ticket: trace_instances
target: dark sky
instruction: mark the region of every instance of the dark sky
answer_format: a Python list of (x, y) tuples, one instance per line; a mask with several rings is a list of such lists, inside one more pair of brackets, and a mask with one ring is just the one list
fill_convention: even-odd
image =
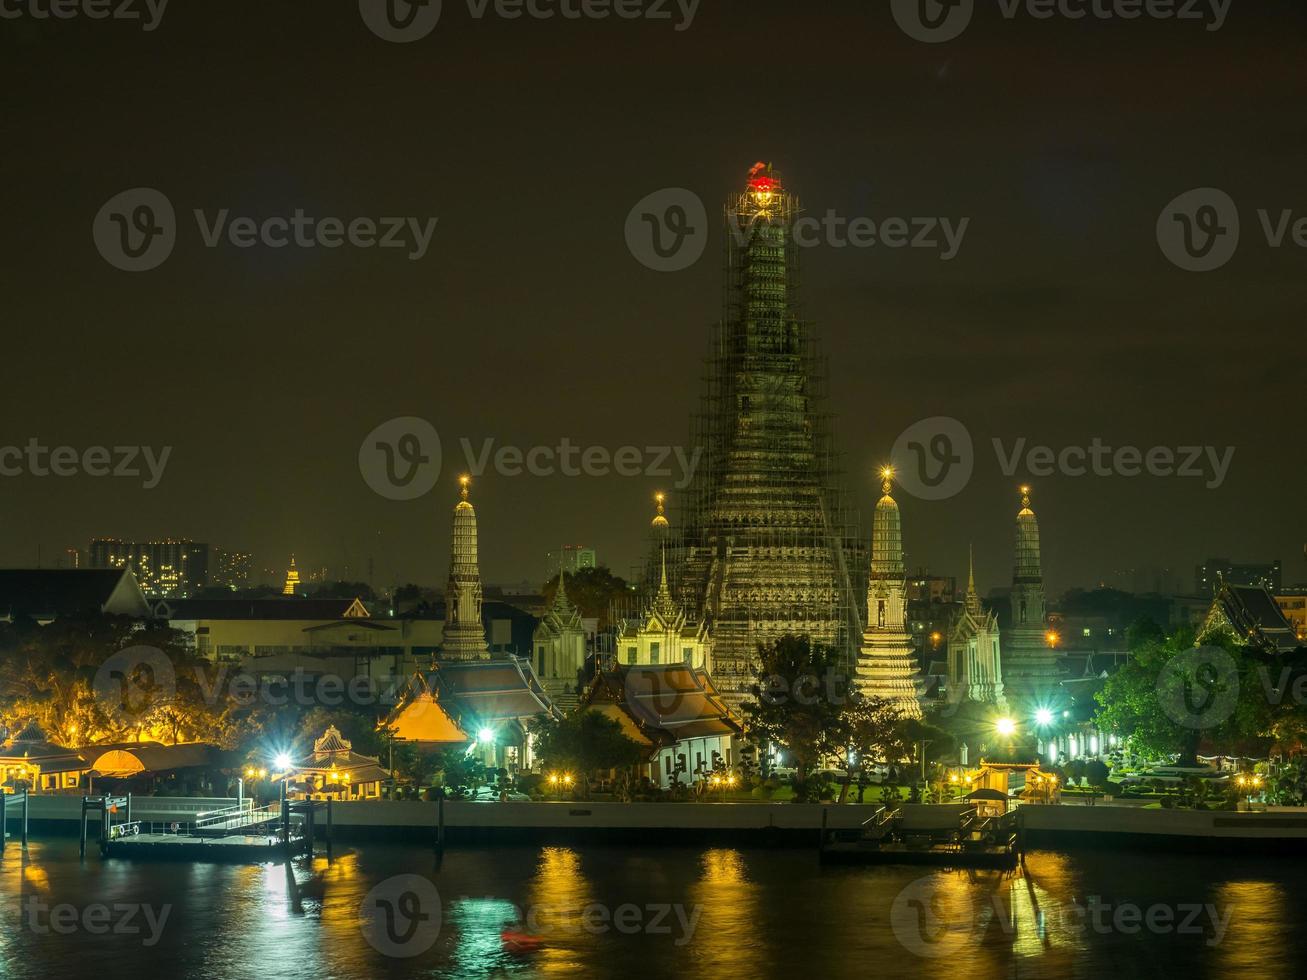
[[(416, 44), (385, 44), (364, 27), (355, 2), (212, 2), (172, 4), (153, 33), (132, 22), (0, 20), (2, 283), (5, 362), (0, 444), (173, 446), (163, 482), (87, 477), (0, 477), (0, 564), (27, 565), (96, 536), (190, 536), (283, 565), (288, 554), (360, 578), (373, 556), (377, 583), (444, 581), (459, 438), (519, 445), (661, 445), (686, 441), (710, 329), (720, 310), (719, 233), (693, 268), (669, 275), (644, 268), (627, 249), (622, 228), (635, 201), (665, 186), (695, 190), (714, 216), (755, 160), (773, 160), (811, 214), (970, 217), (965, 246), (951, 263), (922, 250), (812, 248), (803, 254), (804, 307), (831, 358), (831, 399), (853, 489), (867, 516), (878, 492), (872, 473), (906, 425), (939, 414), (964, 421), (977, 443), (976, 473), (963, 493), (934, 503), (901, 494), (909, 562), (964, 575), (967, 543), (974, 540), (982, 589), (1009, 579), (1016, 476), (1001, 474), (990, 439), (1052, 445), (1235, 446), (1230, 475), (1218, 490), (1191, 479), (1056, 476), (1034, 480), (1051, 588), (1091, 583), (1121, 566), (1171, 566), (1187, 581), (1204, 555), (1285, 559), (1286, 580), (1304, 581), (1303, 321), (1307, 300), (1307, 249), (1267, 247), (1255, 218), (1258, 207), (1307, 216), (1307, 73), (1302, 69), (1307, 12), (1292, 0), (1237, 0), (1219, 32), (1191, 22), (1003, 19), (996, 0), (980, 0), (968, 32), (948, 44), (924, 45), (901, 32), (883, 2), (706, 0), (688, 31), (666, 22), (472, 19), (464, 3), (447, 1), (437, 30)], [(475, 488), (486, 580), (540, 579), (547, 549), (583, 540), (624, 573), (641, 547), (658, 478), (486, 477)], [(431, 251), (418, 263), (382, 250), (202, 247), (191, 209), (256, 216), (310, 214), (439, 216)], [(362, 481), (356, 456), (363, 437), (387, 418), (425, 416), (442, 435), (447, 464), (435, 492), (411, 503), (383, 499)], [(1166, 203), (1204, 185), (1225, 189), (1240, 206), (1244, 241), (1227, 267), (1205, 275), (1179, 271), (1159, 251), (1153, 229)], [(164, 191), (182, 219), (176, 252), (152, 272), (121, 273), (96, 253), (91, 221), (113, 194), (142, 185)]]

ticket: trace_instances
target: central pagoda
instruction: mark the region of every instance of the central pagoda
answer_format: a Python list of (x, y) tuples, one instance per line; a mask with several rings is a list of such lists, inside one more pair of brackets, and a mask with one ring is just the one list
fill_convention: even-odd
[(714, 332), (705, 393), (695, 423), (695, 443), (703, 454), (686, 502), (677, 583), (683, 599), (711, 628), (714, 682), (733, 705), (740, 703), (751, 685), (758, 645), (791, 633), (837, 649), (851, 673), (861, 632), (859, 573), (865, 552), (843, 493), (828, 413), (824, 412), (826, 364), (817, 354), (809, 327), (797, 313), (798, 252), (792, 229), (800, 206), (769, 165), (756, 164), (742, 193), (728, 201), (725, 209), (726, 295), (724, 317)]

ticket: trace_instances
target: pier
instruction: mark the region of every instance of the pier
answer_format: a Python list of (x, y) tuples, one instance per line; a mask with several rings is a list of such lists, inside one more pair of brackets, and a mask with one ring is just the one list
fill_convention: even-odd
[(820, 848), (821, 858), (825, 863), (904, 864), (1009, 870), (1018, 865), (1023, 848), (1023, 828), (1020, 808), (1002, 813), (986, 813), (983, 807), (960, 808), (945, 805), (933, 807), (914, 807), (910, 811), (881, 808), (855, 829), (833, 829), (827, 826), (824, 812)]

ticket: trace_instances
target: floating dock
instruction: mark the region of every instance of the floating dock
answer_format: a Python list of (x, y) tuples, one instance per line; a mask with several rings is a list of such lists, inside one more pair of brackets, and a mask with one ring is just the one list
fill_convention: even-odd
[(1022, 852), (1022, 823), (1019, 809), (997, 814), (987, 814), (980, 808), (939, 807), (926, 810), (919, 807), (910, 812), (881, 808), (857, 829), (830, 829), (823, 824), (820, 852), (823, 862), (853, 864), (899, 864), (1003, 870), (1010, 870), (1018, 865)]

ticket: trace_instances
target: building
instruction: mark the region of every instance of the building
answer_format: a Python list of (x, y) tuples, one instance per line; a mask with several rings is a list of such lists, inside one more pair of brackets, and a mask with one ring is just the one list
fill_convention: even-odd
[(672, 579), (692, 618), (705, 622), (711, 633), (714, 680), (729, 703), (737, 704), (745, 698), (758, 645), (795, 633), (838, 650), (846, 669), (852, 670), (860, 637), (865, 551), (843, 488), (826, 405), (826, 366), (817, 351), (810, 326), (798, 315), (798, 248), (792, 228), (800, 206), (770, 167), (759, 163), (751, 170), (744, 191), (728, 202), (725, 214), (726, 309), (712, 339), (706, 390), (694, 426), (694, 444), (702, 454), (686, 500)]
[(130, 569), (125, 567), (116, 569), (0, 569), (0, 620), (10, 622), (26, 617), (44, 625), (59, 618), (77, 618), (92, 615), (118, 615), (144, 619), (151, 616), (151, 607)]
[(983, 607), (975, 587), (973, 558), (969, 565), (968, 586), (962, 609), (949, 635), (947, 685), (949, 703), (955, 705), (972, 702), (1006, 707), (998, 621), (994, 614)]
[(597, 568), (597, 556), (594, 548), (579, 544), (563, 545), (558, 552), (548, 552), (546, 558), (546, 577), (552, 577), (560, 571), (573, 575), (580, 571)]
[(1226, 558), (1210, 558), (1197, 567), (1195, 573), (1195, 589), (1202, 596), (1212, 596), (1216, 594), (1222, 583), (1261, 587), (1274, 594), (1282, 590), (1282, 572), (1281, 563), (1279, 559), (1266, 563), (1235, 563)]
[(876, 505), (873, 523), (866, 626), (853, 682), (862, 694), (887, 700), (906, 717), (921, 718), (919, 696), (923, 685), (914, 650), (906, 625), (906, 574), (902, 544), (901, 518), (898, 506), (891, 494), (892, 469), (883, 470), (883, 495)]
[(617, 720), (626, 736), (646, 751), (645, 775), (662, 789), (704, 779), (715, 771), (731, 770), (737, 762), (736, 746), (744, 727), (704, 670), (679, 663), (658, 665), (621, 665), (597, 673), (583, 699), (583, 709), (595, 711)]
[(424, 751), (469, 747), (474, 744), (488, 766), (526, 771), (534, 764), (528, 729), (533, 721), (560, 715), (526, 658), (511, 657), (493, 661), (440, 662), (434, 669), (416, 674), (400, 702), (384, 723), (393, 730), (397, 741), (407, 742)]
[(582, 671), (586, 657), (586, 634), (579, 611), (567, 598), (564, 573), (560, 571), (558, 584), (552, 605), (539, 622), (532, 639), (536, 673), (552, 700), (562, 709), (568, 710), (576, 706)]
[(1020, 487), (1021, 506), (1016, 519), (1013, 580), (1010, 595), (1010, 626), (1002, 635), (1002, 679), (1007, 699), (1035, 708), (1053, 701), (1058, 692), (1061, 676), (1055, 644), (1051, 642), (1043, 582), (1040, 534), (1037, 519), (1031, 507), (1030, 488)]
[(95, 569), (131, 569), (144, 593), (153, 597), (190, 597), (209, 584), (209, 545), (183, 539), (135, 542), (101, 538), (92, 540), (88, 553), (88, 567)]
[(460, 499), (453, 511), (450, 570), (445, 594), (446, 620), (440, 658), (452, 661), (486, 660), (490, 658), (482, 617), (483, 598), (478, 556), (478, 534), (475, 510), (469, 500), (469, 478), (464, 476), (460, 478)]
[(664, 552), (660, 565), (659, 586), (653, 598), (636, 616), (624, 619), (617, 624), (614, 646), (613, 659), (623, 667), (680, 664), (707, 671), (712, 671), (711, 639), (704, 623), (689, 616), (682, 605), (674, 599), (670, 589)]
[(283, 596), (294, 596), (298, 595), (300, 583), (300, 576), (296, 564), (295, 556), (292, 553), (289, 567), (286, 574), (282, 592)]
[(1275, 654), (1286, 653), (1296, 650), (1300, 645), (1297, 633), (1270, 592), (1265, 587), (1224, 583), (1213, 598), (1207, 618), (1197, 636), (1197, 642), (1201, 644), (1217, 637), (1252, 647), (1266, 653)]
[(235, 551), (217, 550), (215, 554), (214, 569), (211, 578), (211, 585), (236, 591), (252, 588), (254, 581), (254, 561), (252, 553)]
[(330, 725), (321, 737), (315, 740), (312, 753), (304, 759), (294, 761), (291, 772), (282, 776), (286, 781), (288, 797), (294, 799), (320, 799), (363, 800), (381, 797), (381, 783), (390, 776), (377, 759), (353, 752), (351, 742), (343, 737), (335, 725)]
[(9, 793), (28, 789), (34, 792), (53, 793), (78, 790), (83, 784), (84, 776), (90, 765), (77, 749), (52, 744), (42, 730), (33, 720), (0, 746), (0, 792)]
[(1274, 598), (1282, 613), (1294, 629), (1297, 638), (1300, 642), (1307, 641), (1307, 590), (1290, 589), (1277, 594)]

